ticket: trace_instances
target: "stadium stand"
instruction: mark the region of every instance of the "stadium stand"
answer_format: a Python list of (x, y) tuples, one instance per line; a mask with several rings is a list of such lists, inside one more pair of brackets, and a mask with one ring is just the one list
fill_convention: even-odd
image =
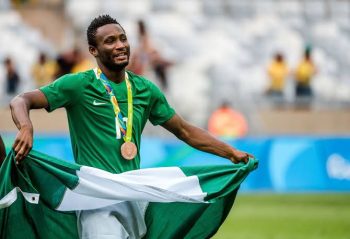
[[(344, 109), (350, 105), (350, 57), (348, 53), (350, 49), (350, 1), (326, 1), (322, 0), (308, 1), (292, 0), (284, 1), (270, 0), (245, 2), (236, 0), (187, 0), (175, 1), (153, 0), (131, 0), (127, 1), (115, 0), (71, 0), (62, 2), (62, 11), (72, 22), (74, 30), (82, 43), (85, 39), (84, 30), (94, 15), (108, 13), (116, 17), (128, 32), (131, 44), (136, 43), (136, 21), (141, 18), (146, 21), (152, 38), (161, 49), (163, 54), (177, 63), (169, 71), (169, 100), (186, 119), (198, 125), (205, 126), (209, 115), (223, 100), (229, 100), (234, 107), (248, 117), (251, 134), (262, 132), (261, 116), (257, 115), (257, 110), (264, 109), (270, 110), (271, 106), (264, 96), (268, 83), (266, 72), (266, 66), (274, 52), (279, 51), (283, 52), (289, 65), (295, 68), (306, 44), (312, 44), (313, 56), (319, 70), (312, 83), (315, 94), (312, 109)], [(0, 54), (1, 58), (6, 55), (8, 50), (1, 47), (17, 41), (26, 49), (25, 54), (20, 55), (21, 50), (13, 50), (12, 55), (21, 58), (21, 73), (26, 76), (31, 63), (41, 49), (53, 52), (58, 50), (42, 40), (38, 31), (24, 26), (17, 13), (12, 12), (1, 20), (1, 32), (5, 32), (7, 37), (1, 39)], [(285, 90), (285, 99), (288, 104), (294, 103), (294, 83), (291, 76)], [(31, 88), (31, 79), (26, 79), (23, 89)], [(150, 79), (155, 78), (150, 74)]]
[[(55, 49), (49, 42), (44, 39), (38, 30), (28, 26), (25, 23), (18, 12), (11, 10), (0, 12), (0, 31), (1, 35), (0, 42), (0, 58), (1, 64), (6, 57), (10, 57), (13, 59), (16, 66), (22, 79), (20, 87), (20, 91), (32, 89), (33, 87), (33, 82), (30, 76), (30, 70), (33, 63), (35, 62), (40, 51), (44, 51), (53, 54)], [(0, 105), (7, 104), (5, 89), (5, 70), (2, 63), (0, 69), (0, 90), (1, 94), (0, 101)]]

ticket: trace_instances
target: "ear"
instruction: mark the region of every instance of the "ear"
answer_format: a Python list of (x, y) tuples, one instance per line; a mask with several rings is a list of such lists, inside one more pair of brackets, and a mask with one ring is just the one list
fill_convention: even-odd
[(98, 55), (98, 51), (97, 48), (91, 45), (89, 45), (89, 50), (90, 54), (91, 54), (95, 57), (99, 56)]

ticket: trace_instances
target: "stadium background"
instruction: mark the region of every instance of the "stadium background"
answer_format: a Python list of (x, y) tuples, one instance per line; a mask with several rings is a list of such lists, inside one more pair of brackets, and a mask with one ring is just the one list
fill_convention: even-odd
[[(152, 39), (161, 50), (162, 54), (176, 63), (169, 69), (169, 87), (165, 93), (177, 112), (187, 120), (204, 128), (212, 111), (224, 100), (228, 100), (232, 106), (246, 116), (249, 127), (248, 136), (226, 140), (232, 145), (255, 154), (260, 161), (260, 166), (244, 183), (231, 214), (215, 238), (349, 238), (350, 218), (350, 123), (350, 0), (257, 0), (253, 1), (223, 0), (181, 0), (176, 1), (156, 0), (103, 0), (25, 0), (11, 1), (1, 0), (0, 5), (0, 61), (10, 56), (15, 62), (21, 77), (19, 92), (34, 89), (34, 83), (30, 73), (32, 65), (42, 51), (54, 57), (77, 46), (86, 52), (85, 29), (93, 17), (102, 13), (108, 13), (117, 18), (127, 31), (132, 47), (136, 42), (136, 20), (141, 19), (145, 20)], [(292, 78), (287, 81), (284, 107), (276, 109), (266, 97), (264, 93), (268, 84), (266, 68), (275, 51), (283, 51), (289, 64), (295, 67), (306, 44), (311, 44), (318, 72), (313, 80), (314, 98), (310, 109), (295, 109)], [(159, 127), (148, 126), (145, 130), (141, 150), (143, 167), (178, 165), (223, 164), (228, 162), (217, 157), (196, 151), (180, 142)], [(59, 110), (51, 114), (38, 110), (31, 113), (35, 131), (34, 149), (72, 161), (65, 110)], [(1, 63), (0, 72), (0, 132), (9, 151), (16, 132), (8, 107), (9, 96), (5, 92), (5, 71)], [(155, 79), (151, 72), (147, 72), (150, 79)]]

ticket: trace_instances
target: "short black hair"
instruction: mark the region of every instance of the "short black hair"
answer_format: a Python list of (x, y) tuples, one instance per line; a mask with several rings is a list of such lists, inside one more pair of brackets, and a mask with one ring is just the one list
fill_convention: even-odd
[(94, 18), (90, 24), (87, 29), (87, 37), (88, 43), (89, 45), (96, 46), (96, 42), (95, 35), (96, 37), (96, 32), (98, 28), (108, 24), (117, 24), (124, 30), (120, 24), (117, 20), (108, 15), (101, 15), (95, 18)]

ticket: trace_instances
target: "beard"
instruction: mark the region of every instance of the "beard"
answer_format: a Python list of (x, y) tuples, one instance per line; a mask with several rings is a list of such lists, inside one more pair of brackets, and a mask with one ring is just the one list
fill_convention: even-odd
[(106, 64), (106, 66), (108, 69), (116, 71), (117, 69), (117, 71), (122, 70), (129, 64), (129, 61), (121, 63), (115, 64), (117, 63), (112, 63)]
[(128, 55), (128, 60), (124, 62), (120, 63), (116, 63), (112, 60), (105, 60), (101, 61), (106, 67), (107, 68), (112, 71), (119, 71), (124, 69), (129, 63), (129, 57)]

